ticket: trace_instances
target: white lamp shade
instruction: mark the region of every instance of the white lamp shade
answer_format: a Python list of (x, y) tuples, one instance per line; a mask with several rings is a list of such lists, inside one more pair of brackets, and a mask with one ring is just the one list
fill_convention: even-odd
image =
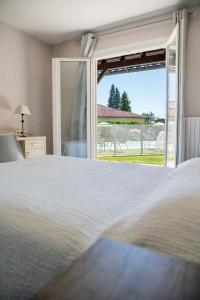
[(14, 112), (16, 114), (32, 115), (31, 114), (31, 113), (27, 105), (21, 105), (17, 106), (17, 107)]

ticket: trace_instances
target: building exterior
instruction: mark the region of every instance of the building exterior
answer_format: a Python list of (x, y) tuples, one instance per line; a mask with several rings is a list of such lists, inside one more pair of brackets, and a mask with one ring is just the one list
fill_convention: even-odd
[(103, 105), (97, 104), (97, 111), (98, 123), (102, 122), (115, 123), (136, 123), (134, 124), (140, 123), (140, 124), (144, 123), (144, 119), (143, 115), (138, 114), (131, 112), (122, 111), (118, 109), (116, 109), (109, 107)]

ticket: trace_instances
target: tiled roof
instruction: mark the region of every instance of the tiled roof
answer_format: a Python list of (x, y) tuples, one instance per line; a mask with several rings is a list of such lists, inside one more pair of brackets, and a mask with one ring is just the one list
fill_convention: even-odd
[(97, 115), (98, 117), (107, 118), (144, 118), (143, 116), (132, 112), (121, 111), (121, 110), (108, 107), (103, 105), (97, 104)]

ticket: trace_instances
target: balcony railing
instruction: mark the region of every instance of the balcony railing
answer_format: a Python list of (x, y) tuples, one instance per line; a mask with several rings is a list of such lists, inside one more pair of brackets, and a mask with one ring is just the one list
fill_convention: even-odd
[(99, 159), (106, 159), (112, 157), (117, 157), (143, 155), (163, 155), (165, 146), (165, 125), (158, 123), (153, 125), (135, 124), (111, 124), (104, 122), (97, 124), (97, 155)]

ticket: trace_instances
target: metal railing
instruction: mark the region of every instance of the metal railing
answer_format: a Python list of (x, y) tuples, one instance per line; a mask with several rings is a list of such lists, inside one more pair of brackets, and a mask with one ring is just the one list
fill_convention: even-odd
[(97, 157), (106, 156), (122, 156), (131, 155), (164, 154), (165, 140), (165, 125), (160, 123), (152, 125), (136, 124), (111, 124), (103, 122), (97, 125)]

